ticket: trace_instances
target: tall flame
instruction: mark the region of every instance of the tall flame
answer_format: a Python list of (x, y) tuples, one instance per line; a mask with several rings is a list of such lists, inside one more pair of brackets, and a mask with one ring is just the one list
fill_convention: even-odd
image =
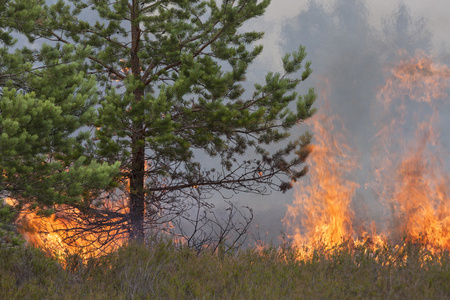
[(316, 140), (310, 156), (309, 182), (305, 185), (297, 185), (296, 190), (296, 196), (292, 205), (288, 206), (287, 214), (284, 220), (285, 225), (291, 227), (294, 232), (293, 236), (294, 242), (298, 246), (308, 243), (314, 246), (320, 246), (331, 247), (342, 242), (342, 239), (353, 235), (352, 221), (353, 212), (350, 208), (350, 202), (355, 193), (358, 184), (347, 177), (357, 166), (350, 149), (345, 142), (345, 137), (334, 132), (336, 117), (330, 117), (324, 114), (318, 114), (311, 120)]
[[(391, 225), (383, 229), (383, 235), (375, 235), (375, 227), (372, 231), (371, 240), (385, 243), (385, 235), (390, 242), (397, 242), (403, 239), (420, 243), (430, 249), (450, 249), (450, 203), (449, 176), (446, 172), (442, 152), (444, 148), (440, 141), (439, 130), (439, 115), (441, 107), (448, 107), (449, 101), (446, 93), (450, 72), (447, 66), (435, 64), (431, 58), (423, 53), (418, 53), (416, 57), (404, 59), (388, 70), (386, 83), (379, 91), (376, 104), (372, 107), (375, 125), (378, 133), (369, 141), (374, 141), (372, 149), (372, 179), (363, 185), (373, 190), (387, 210), (386, 221)], [(368, 235), (363, 228), (357, 228), (355, 215), (352, 209), (352, 201), (356, 201), (355, 192), (359, 187), (355, 180), (350, 179), (358, 165), (354, 151), (348, 146), (343, 128), (337, 130), (334, 125), (339, 118), (327, 116), (326, 109), (312, 120), (312, 129), (314, 133), (315, 141), (309, 162), (310, 166), (309, 179), (297, 183), (295, 199), (288, 209), (283, 221), (295, 245), (299, 246), (331, 248), (344, 240), (368, 239)]]
[[(449, 178), (445, 170), (442, 152), (444, 148), (440, 141), (439, 128), (440, 119), (439, 115), (440, 107), (445, 107), (449, 102), (446, 90), (450, 76), (450, 71), (447, 66), (434, 64), (432, 59), (423, 53), (419, 53), (416, 57), (403, 60), (391, 71), (391, 75), (377, 97), (384, 107), (382, 119), (391, 118), (389, 123), (390, 131), (385, 127), (379, 131), (378, 138), (383, 144), (383, 148), (374, 148), (374, 161), (378, 166), (376, 173), (376, 190), (385, 205), (391, 209), (391, 221), (390, 234), (394, 240), (401, 238), (406, 238), (415, 241), (421, 241), (429, 247), (450, 249), (450, 209), (448, 184)], [(394, 102), (399, 103), (396, 107)]]

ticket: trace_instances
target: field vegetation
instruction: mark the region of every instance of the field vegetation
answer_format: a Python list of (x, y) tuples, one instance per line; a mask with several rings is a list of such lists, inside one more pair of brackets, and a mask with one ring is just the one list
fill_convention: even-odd
[(222, 251), (198, 253), (186, 247), (177, 247), (170, 241), (159, 240), (141, 244), (128, 244), (117, 251), (96, 259), (81, 260), (78, 256), (51, 257), (38, 249), (3, 241), (0, 247), (0, 299), (331, 299), (450, 299), (450, 256), (448, 250), (433, 254), (420, 245), (412, 243), (394, 247), (386, 246), (382, 249), (374, 250), (365, 245), (355, 247), (353, 243), (345, 242), (332, 250), (314, 250), (307, 259), (298, 260), (299, 249), (287, 246), (243, 249), (232, 254)]

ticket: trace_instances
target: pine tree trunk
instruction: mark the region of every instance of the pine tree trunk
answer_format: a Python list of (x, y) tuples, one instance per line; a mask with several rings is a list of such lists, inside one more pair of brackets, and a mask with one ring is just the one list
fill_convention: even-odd
[(144, 225), (145, 203), (144, 183), (145, 163), (145, 156), (144, 158), (145, 148), (139, 145), (142, 140), (141, 136), (137, 136), (132, 142), (132, 146), (134, 150), (132, 156), (132, 167), (130, 173), (130, 200), (129, 198), (131, 228), (130, 239), (140, 241), (144, 241)]
[[(133, 127), (135, 129), (131, 138), (132, 142), (132, 160), (130, 174), (130, 197), (129, 201), (131, 230), (130, 235), (130, 239), (136, 240), (142, 242), (144, 239), (144, 226), (145, 204), (145, 194), (144, 190), (145, 178), (145, 135), (142, 123), (135, 123)], [(141, 31), (139, 27), (139, 22), (136, 21), (139, 15), (139, 0), (133, 0), (131, 11), (131, 49), (130, 53), (131, 65), (131, 69), (133, 76), (137, 79), (141, 78), (140, 74), (141, 70), (140, 61), (138, 56), (140, 43), (140, 37)], [(143, 87), (139, 87), (134, 91), (135, 101), (138, 102), (144, 97)]]

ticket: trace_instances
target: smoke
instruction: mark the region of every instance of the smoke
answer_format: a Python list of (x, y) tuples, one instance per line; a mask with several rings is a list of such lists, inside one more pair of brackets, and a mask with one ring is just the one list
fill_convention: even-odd
[[(374, 107), (379, 90), (385, 81), (386, 69), (406, 56), (412, 56), (420, 52), (437, 57), (440, 63), (450, 63), (450, 56), (443, 40), (436, 40), (432, 34), (444, 25), (442, 18), (437, 19), (435, 23), (417, 11), (420, 5), (413, 5), (414, 12), (409, 4), (399, 3), (393, 5), (388, 13), (381, 5), (362, 0), (338, 0), (333, 3), (312, 0), (299, 6), (294, 5), (285, 16), (289, 16), (277, 27), (270, 23), (273, 28), (266, 36), (264, 43), (266, 47), (264, 68), (270, 67), (277, 68), (278, 57), (285, 53), (297, 50), (299, 44), (305, 46), (308, 54), (307, 59), (312, 61), (313, 74), (304, 84), (305, 89), (311, 86), (316, 87), (316, 92), (322, 95), (316, 104), (319, 110), (324, 109), (323, 92), (328, 100), (329, 114), (338, 116), (341, 121), (339, 130), (345, 130), (351, 146), (358, 150), (361, 169), (352, 174), (360, 186), (354, 198), (353, 209), (357, 215), (377, 221), (382, 220), (383, 208), (374, 194), (366, 185), (374, 170), (371, 159), (371, 152), (377, 141), (370, 138), (375, 136), (377, 131)], [(274, 222), (272, 216), (280, 216), (294, 196), (287, 194), (276, 198), (272, 205), (267, 205), (264, 201), (260, 206), (254, 201), (256, 221), (263, 232), (269, 231), (269, 237), (275, 241), (280, 232), (284, 230), (280, 222)], [(441, 128), (450, 128), (450, 113), (448, 105), (444, 105), (441, 115)], [(441, 142), (448, 154), (450, 143), (450, 132), (441, 129)], [(282, 14), (279, 9), (273, 15), (279, 18)], [(435, 9), (424, 10), (428, 17)], [(291, 17), (293, 8), (299, 9), (295, 15)], [(446, 161), (448, 171), (450, 162)], [(441, 4), (445, 1), (433, 1)]]

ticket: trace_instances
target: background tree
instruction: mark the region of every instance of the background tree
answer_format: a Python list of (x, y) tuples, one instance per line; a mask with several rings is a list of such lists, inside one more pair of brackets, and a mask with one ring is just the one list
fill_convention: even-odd
[[(247, 32), (242, 28), (245, 22), (263, 14), (270, 1), (242, 0), (207, 1), (185, 0), (168, 1), (140, 0), (88, 0), (59, 1), (51, 6), (39, 1), (16, 1), (9, 1), (7, 5), (16, 7), (14, 15), (29, 11), (39, 12), (32, 28), (16, 23), (15, 28), (22, 28), (30, 40), (44, 39), (50, 42), (49, 50), (70, 47), (86, 58), (80, 68), (88, 75), (95, 75), (97, 84), (101, 88), (95, 145), (99, 159), (109, 163), (120, 162), (119, 188), (111, 192), (109, 199), (125, 198), (128, 210), (106, 211), (97, 209), (95, 205), (101, 198), (90, 203), (85, 223), (99, 229), (108, 225), (121, 226), (130, 232), (131, 238), (142, 240), (146, 229), (163, 225), (181, 218), (191, 223), (195, 232), (204, 229), (208, 220), (220, 224), (220, 217), (207, 217), (211, 205), (206, 201), (213, 193), (222, 191), (264, 193), (270, 188), (285, 191), (292, 186), (292, 182), (305, 174), (306, 169), (302, 166), (309, 152), (310, 135), (306, 134), (299, 138), (280, 143), (289, 137), (289, 129), (312, 115), (315, 94), (312, 88), (306, 96), (298, 96), (294, 89), (311, 74), (310, 61), (304, 64), (305, 52), (304, 48), (283, 58), (284, 71), (280, 73), (268, 73), (263, 84), (255, 84), (253, 92), (246, 92), (243, 87), (248, 67), (261, 52), (263, 47), (255, 44), (264, 34), (259, 32)], [(229, 227), (221, 225), (219, 232), (226, 232)], [(278, 150), (267, 151), (267, 145)]]

